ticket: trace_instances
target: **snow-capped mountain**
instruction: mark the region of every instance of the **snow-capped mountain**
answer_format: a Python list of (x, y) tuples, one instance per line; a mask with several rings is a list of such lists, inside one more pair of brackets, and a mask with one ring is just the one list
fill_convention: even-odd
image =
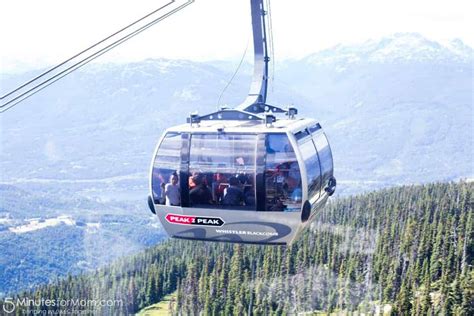
[[(327, 130), (335, 155), (338, 177), (344, 181), (380, 181), (385, 184), (453, 179), (473, 175), (469, 157), (472, 153), (472, 49), (458, 40), (445, 44), (435, 43), (418, 34), (402, 33), (385, 38), (349, 46), (340, 45), (311, 55), (300, 60), (283, 62), (277, 65), (275, 83), (270, 89), (270, 104), (293, 104), (300, 108), (300, 113), (318, 118)], [(154, 146), (163, 129), (171, 125), (184, 122), (189, 113), (197, 110), (201, 113), (216, 110), (220, 93), (231, 75), (228, 63), (200, 63), (178, 60), (148, 60), (143, 62), (124, 65), (90, 65), (30, 99), (2, 116), (2, 178), (11, 185), (21, 179), (55, 179), (70, 180), (127, 176), (145, 179)], [(250, 79), (247, 65), (223, 96), (222, 104), (236, 105), (243, 99), (247, 91)], [(19, 76), (3, 75), (2, 86), (5, 90), (31, 77), (32, 73)]]
[(372, 40), (357, 46), (338, 46), (331, 50), (316, 53), (301, 60), (286, 63), (278, 74), (286, 87), (305, 97), (310, 105), (306, 110), (318, 118), (327, 129), (333, 148), (339, 178), (353, 187), (353, 183), (398, 183), (449, 180), (473, 175), (473, 103), (473, 50), (458, 40), (452, 41), (450, 47), (430, 41), (417, 34), (397, 34), (377, 41)]
[(391, 63), (412, 61), (413, 62), (433, 62), (437, 64), (444, 63), (461, 62), (465, 62), (469, 63), (473, 57), (473, 49), (465, 44), (459, 39), (455, 39), (445, 43), (440, 43), (429, 40), (421, 35), (416, 33), (397, 33), (382, 39), (372, 39), (358, 45), (338, 45), (332, 48), (315, 53), (303, 59), (307, 63), (315, 65), (344, 62), (348, 64), (355, 63)]

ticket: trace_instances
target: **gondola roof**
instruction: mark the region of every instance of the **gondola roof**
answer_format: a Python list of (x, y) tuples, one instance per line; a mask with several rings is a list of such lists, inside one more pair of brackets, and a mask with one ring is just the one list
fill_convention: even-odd
[(171, 127), (166, 131), (171, 132), (188, 133), (205, 132), (217, 132), (220, 128), (224, 132), (252, 133), (259, 132), (271, 133), (272, 132), (287, 132), (285, 131), (295, 132), (304, 128), (309, 124), (316, 124), (317, 120), (306, 118), (300, 118), (288, 119), (278, 119), (270, 125), (265, 124), (263, 121), (250, 121), (244, 120), (240, 121), (234, 120), (212, 120), (202, 121), (198, 124), (192, 124), (187, 123)]

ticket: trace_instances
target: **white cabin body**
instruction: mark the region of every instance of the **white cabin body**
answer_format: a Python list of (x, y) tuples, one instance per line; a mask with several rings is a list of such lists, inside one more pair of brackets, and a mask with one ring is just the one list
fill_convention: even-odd
[(163, 226), (170, 236), (177, 238), (248, 243), (277, 244), (290, 244), (324, 205), (335, 188), (331, 150), (325, 134), (316, 120), (305, 118), (286, 118), (268, 124), (254, 120), (206, 120), (199, 123), (179, 125), (166, 129), (156, 148), (150, 170), (150, 207), (160, 219)]

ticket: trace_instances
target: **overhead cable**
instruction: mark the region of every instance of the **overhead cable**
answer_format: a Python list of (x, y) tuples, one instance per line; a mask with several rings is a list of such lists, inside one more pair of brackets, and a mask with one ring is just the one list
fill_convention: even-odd
[(1, 114), (26, 99), (47, 87), (67, 75), (102, 55), (154, 25), (181, 10), (195, 1), (193, 0), (188, 0), (175, 8), (163, 13), (156, 18), (156, 14), (173, 4), (177, 0), (172, 0), (155, 10), (115, 32), (107, 37), (76, 54), (70, 58), (46, 71), (21, 85), (15, 89), (0, 97), (1, 102), (0, 109)]

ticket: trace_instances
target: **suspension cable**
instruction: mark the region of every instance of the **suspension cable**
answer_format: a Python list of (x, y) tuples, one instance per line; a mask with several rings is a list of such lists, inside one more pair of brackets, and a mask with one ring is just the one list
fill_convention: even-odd
[(241, 59), (237, 67), (229, 81), (228, 81), (226, 86), (224, 87), (219, 96), (217, 103), (217, 110), (219, 110), (219, 108), (220, 102), (224, 94), (227, 89), (231, 84), (233, 80), (239, 71), (241, 66), (242, 65), (244, 60), (247, 53), (248, 48), (249, 44), (249, 39), (248, 37), (246, 46), (241, 58)]
[(271, 78), (272, 83), (271, 87), (273, 92), (274, 85), (275, 71), (275, 59), (274, 38), (273, 33), (272, 16), (272, 12), (270, 4), (271, 0), (267, 0), (268, 21), (269, 31), (269, 35), (271, 55), (272, 66), (271, 69), (272, 73)]
[(43, 77), (49, 74), (96, 47), (101, 44), (116, 36), (135, 25), (141, 22), (165, 8), (175, 2), (175, 0), (171, 0), (171, 1), (141, 18), (137, 20), (102, 40), (92, 45), (86, 49), (76, 54), (72, 57), (23, 84), (19, 87), (4, 95), (0, 99), (0, 101), (17, 92), (20, 94), (1, 104), (0, 107), (0, 113), (4, 112), (26, 99), (47, 87), (53, 83), (83, 66), (109, 51), (126, 41), (130, 39), (159, 22), (181, 10), (185, 7), (194, 2), (194, 0), (190, 0), (168, 12), (158, 17), (119, 39), (84, 58), (46, 80), (40, 82), (21, 94), (21, 90), (26, 88)]

